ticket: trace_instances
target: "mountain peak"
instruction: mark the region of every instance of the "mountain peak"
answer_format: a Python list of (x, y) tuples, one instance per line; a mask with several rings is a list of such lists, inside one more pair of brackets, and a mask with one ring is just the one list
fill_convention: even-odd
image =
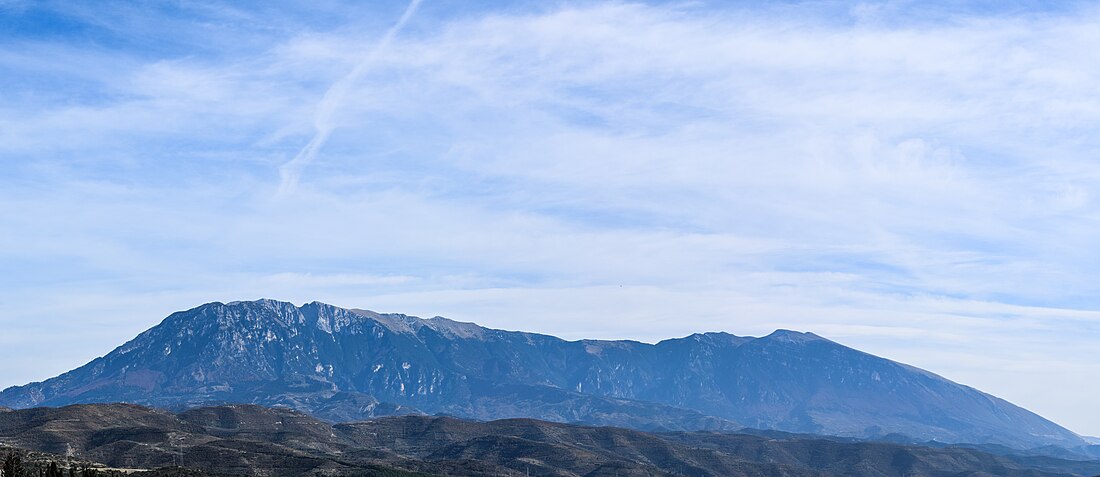
[(484, 420), (506, 417), (523, 417), (669, 430), (753, 427), (860, 437), (888, 433), (953, 442), (991, 442), (1020, 447), (1065, 443), (1084, 444), (1078, 436), (1023, 409), (933, 374), (835, 344), (825, 353), (816, 342), (831, 342), (815, 334), (781, 329), (759, 339), (715, 331), (649, 344), (628, 341), (564, 340), (552, 336), (492, 329), (439, 317), (422, 319), (412, 316), (342, 308), (314, 301), (300, 306), (271, 299), (215, 303), (176, 313), (104, 357), (53, 379), (0, 391), (0, 405), (16, 408), (100, 402), (126, 402), (180, 409), (217, 402), (285, 406), (334, 419), (353, 420), (395, 413), (427, 412)]
[[(294, 306), (293, 303), (267, 298), (261, 298), (253, 300), (239, 300), (231, 301), (226, 303), (216, 302), (207, 303), (206, 305), (239, 306), (264, 306), (268, 307), (273, 306)], [(316, 304), (320, 302), (312, 302)]]
[(805, 343), (817, 341), (830, 341), (811, 332), (802, 332), (784, 329), (777, 329), (768, 335), (759, 339), (783, 342), (794, 343)]

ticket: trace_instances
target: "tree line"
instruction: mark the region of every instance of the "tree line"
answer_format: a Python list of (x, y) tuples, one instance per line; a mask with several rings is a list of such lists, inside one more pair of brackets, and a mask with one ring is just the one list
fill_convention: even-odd
[(62, 467), (52, 460), (46, 463), (24, 463), (22, 458), (17, 452), (10, 452), (4, 460), (3, 465), (0, 469), (0, 477), (103, 477), (103, 473), (96, 469), (87, 465)]

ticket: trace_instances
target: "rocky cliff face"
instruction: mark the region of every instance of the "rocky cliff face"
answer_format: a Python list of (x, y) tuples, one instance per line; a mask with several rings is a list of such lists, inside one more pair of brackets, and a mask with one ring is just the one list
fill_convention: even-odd
[(921, 370), (857, 351), (812, 334), (782, 331), (758, 339), (711, 332), (650, 344), (628, 341), (566, 341), (550, 336), (490, 329), (440, 318), (427, 319), (339, 308), (316, 302), (301, 306), (269, 300), (211, 304), (175, 314), (102, 358), (50, 380), (0, 392), (0, 405), (21, 408), (96, 402), (128, 402), (173, 408), (232, 402), (290, 406), (337, 422), (389, 414), (440, 413), (479, 419), (518, 417), (663, 430), (757, 428), (863, 437), (899, 433), (918, 439), (952, 442), (996, 443), (1022, 448), (1049, 445), (1082, 446), (1077, 435), (1015, 405)]

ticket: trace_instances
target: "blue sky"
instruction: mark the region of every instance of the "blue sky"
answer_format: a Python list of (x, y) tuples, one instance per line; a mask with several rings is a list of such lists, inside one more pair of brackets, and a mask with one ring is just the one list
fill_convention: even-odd
[(101, 355), (173, 312), (207, 302), (265, 297), (458, 319), (573, 338), (626, 338), (651, 341), (713, 329), (758, 336), (780, 327), (811, 331), (864, 350), (922, 367), (1016, 402), (1083, 434), (1100, 434), (1094, 395), (1100, 395), (1100, 248), (1100, 181), (1100, 58), (1090, 54), (1100, 42), (1100, 10), (1086, 3), (1010, 2), (479, 2), (427, 0), (420, 2), (31, 2), (0, 0), (0, 300), (0, 387), (44, 379)]

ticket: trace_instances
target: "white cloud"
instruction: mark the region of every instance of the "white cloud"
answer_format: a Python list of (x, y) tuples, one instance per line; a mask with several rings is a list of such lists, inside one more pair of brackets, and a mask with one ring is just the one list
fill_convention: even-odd
[(329, 87), (316, 107), (313, 118), (314, 136), (304, 148), (290, 161), (282, 165), (279, 169), (282, 181), (278, 193), (283, 196), (293, 193), (297, 186), (302, 170), (312, 162), (324, 146), (335, 127), (335, 115), (349, 93), (354, 88), (361, 77), (365, 75), (417, 10), (421, 0), (411, 0), (405, 11), (399, 19), (356, 65), (352, 70)]

